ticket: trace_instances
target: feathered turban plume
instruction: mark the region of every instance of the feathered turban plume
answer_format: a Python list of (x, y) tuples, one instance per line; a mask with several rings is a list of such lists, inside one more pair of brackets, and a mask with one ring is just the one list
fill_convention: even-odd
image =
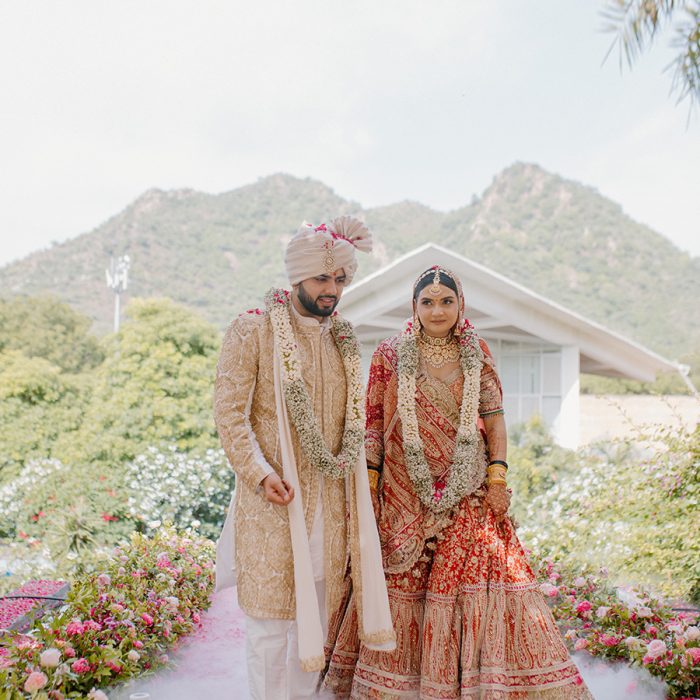
[(330, 274), (342, 267), (346, 275), (348, 283), (352, 281), (357, 269), (356, 251), (368, 252), (372, 251), (372, 235), (366, 225), (357, 218), (350, 216), (342, 216), (315, 227), (311, 224), (304, 222), (288, 244), (285, 257), (286, 270), (290, 283), (294, 285), (306, 279), (324, 274)]

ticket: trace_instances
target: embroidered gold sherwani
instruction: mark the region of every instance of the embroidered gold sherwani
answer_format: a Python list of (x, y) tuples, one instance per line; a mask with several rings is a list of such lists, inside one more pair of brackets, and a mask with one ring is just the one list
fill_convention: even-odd
[[(282, 470), (273, 378), (273, 337), (271, 324), (267, 314), (257, 311), (244, 314), (232, 322), (225, 336), (218, 365), (214, 402), (214, 417), (223, 447), (237, 477), (235, 509), (235, 555), (239, 605), (249, 616), (261, 618), (295, 619), (295, 606), (293, 559), (287, 507), (268, 503), (259, 488), (261, 482), (273, 469), (282, 477)], [(290, 316), (297, 343), (302, 373), (325, 444), (335, 455), (340, 450), (345, 421), (346, 383), (343, 363), (327, 322), (320, 324), (316, 319), (303, 317), (291, 306)], [(322, 499), (324, 530), (324, 567), (326, 586), (326, 609), (333, 612), (342, 597), (341, 587), (347, 564), (347, 528), (345, 480), (325, 479), (301, 452), (297, 432), (292, 428), (292, 439), (298, 471), (301, 494), (307, 530), (310, 534), (320, 494)]]

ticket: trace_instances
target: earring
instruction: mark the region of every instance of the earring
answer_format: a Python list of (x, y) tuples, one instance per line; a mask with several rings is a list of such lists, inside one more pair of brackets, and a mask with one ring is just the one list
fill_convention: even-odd
[(421, 324), (417, 314), (415, 313), (414, 312), (413, 321), (413, 332), (416, 337), (420, 335), (421, 328)]

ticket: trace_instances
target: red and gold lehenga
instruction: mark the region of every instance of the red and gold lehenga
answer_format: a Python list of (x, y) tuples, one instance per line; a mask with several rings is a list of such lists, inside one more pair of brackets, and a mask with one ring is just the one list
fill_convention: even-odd
[[(501, 700), (532, 699), (589, 699), (590, 695), (568, 653), (509, 519), (498, 526), (490, 509), (483, 508), (485, 487), (464, 498), (450, 516), (437, 515), (423, 506), (416, 495), (404, 461), (401, 428), (397, 407), (397, 336), (382, 343), (373, 356), (368, 387), (366, 448), (369, 463), (384, 464), (380, 489), (381, 514), (378, 522), (390, 605), (398, 644), (394, 652), (369, 651), (360, 643), (357, 632), (357, 614), (351, 590), (347, 591), (346, 604), (330, 621), (324, 687), (339, 697), (390, 699), (420, 698)], [(431, 377), (423, 366), (417, 376), (416, 410), (426, 457), (434, 479), (446, 476), (454, 449), (464, 379), (460, 368), (444, 381)], [(485, 343), (481, 341), (485, 356), (481, 377), (479, 413), (483, 416), (501, 411), (502, 392)]]

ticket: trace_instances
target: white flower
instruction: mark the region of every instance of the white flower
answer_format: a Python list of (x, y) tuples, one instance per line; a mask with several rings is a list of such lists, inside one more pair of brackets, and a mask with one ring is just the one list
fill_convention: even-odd
[(127, 654), (127, 659), (132, 662), (136, 662), (140, 659), (140, 655), (139, 652), (134, 649), (131, 649)]
[(87, 697), (91, 700), (109, 700), (107, 694), (101, 690), (94, 688), (92, 688)]
[(635, 611), (638, 617), (643, 618), (648, 618), (653, 615), (652, 611), (649, 607), (643, 606), (638, 606)]
[(604, 618), (607, 614), (609, 612), (610, 608), (609, 606), (600, 606), (597, 610), (595, 615), (599, 618)]
[(685, 636), (686, 640), (691, 641), (697, 641), (700, 637), (700, 629), (696, 626), (689, 626), (685, 631)]
[(55, 648), (49, 648), (42, 652), (40, 656), (40, 662), (41, 666), (49, 668), (53, 668), (57, 667), (60, 661), (61, 653), (59, 649)]
[(574, 579), (573, 583), (574, 587), (581, 587), (585, 585), (586, 585), (586, 578), (579, 576)]

